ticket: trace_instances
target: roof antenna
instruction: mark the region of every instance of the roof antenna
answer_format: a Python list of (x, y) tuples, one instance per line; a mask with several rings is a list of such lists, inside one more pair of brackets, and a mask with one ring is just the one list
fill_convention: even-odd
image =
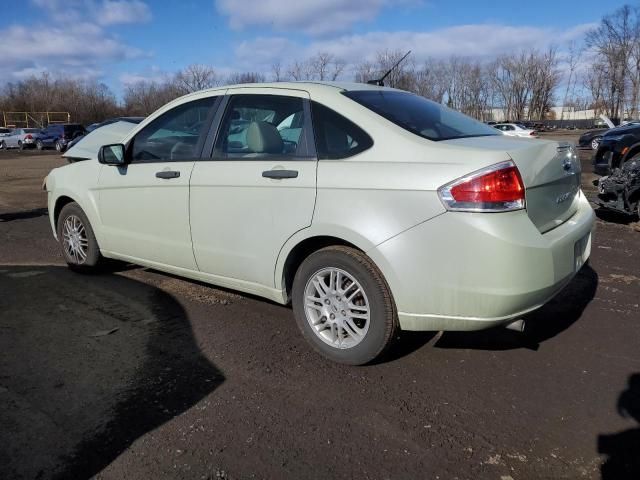
[(399, 66), (399, 64), (411, 53), (410, 49), (406, 54), (395, 63), (381, 78), (376, 80), (369, 80), (368, 79), (367, 84), (380, 86), (384, 86), (384, 81), (389, 74), (395, 69)]

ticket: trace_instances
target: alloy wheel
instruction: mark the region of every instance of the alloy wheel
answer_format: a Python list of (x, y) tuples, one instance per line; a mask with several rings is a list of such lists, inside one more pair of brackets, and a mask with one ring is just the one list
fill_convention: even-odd
[(77, 265), (81, 265), (86, 261), (88, 253), (88, 248), (89, 244), (85, 227), (79, 217), (75, 215), (70, 215), (64, 220), (63, 231), (63, 244), (64, 250), (69, 259), (73, 260)]
[(318, 271), (310, 277), (305, 287), (304, 295), (305, 307), (305, 316), (314, 333), (325, 343), (337, 349), (347, 349), (358, 345), (365, 337), (368, 331), (370, 323), (370, 305), (362, 285), (350, 274), (342, 269), (330, 267)]

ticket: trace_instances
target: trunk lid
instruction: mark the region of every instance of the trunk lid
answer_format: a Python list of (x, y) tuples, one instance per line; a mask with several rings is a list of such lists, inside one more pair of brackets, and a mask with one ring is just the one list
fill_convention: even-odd
[(528, 215), (540, 232), (544, 233), (564, 223), (575, 213), (578, 207), (578, 193), (580, 189), (581, 166), (576, 151), (570, 143), (540, 140), (511, 138), (504, 136), (490, 136), (450, 140), (445, 143), (478, 149), (505, 152), (506, 159), (511, 158), (519, 169), (526, 191), (526, 208)]

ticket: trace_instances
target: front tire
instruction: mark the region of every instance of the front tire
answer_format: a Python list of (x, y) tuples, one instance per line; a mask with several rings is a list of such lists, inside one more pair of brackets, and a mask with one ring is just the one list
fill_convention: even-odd
[(71, 202), (63, 207), (58, 218), (57, 225), (57, 233), (63, 256), (70, 269), (80, 271), (89, 271), (96, 270), (103, 260), (94, 233), (86, 215), (77, 203)]
[(63, 152), (63, 148), (61, 143), (58, 141), (55, 142), (55, 147), (56, 151), (61, 152)]
[(43, 142), (41, 140), (37, 140), (36, 143), (36, 149), (40, 151), (42, 151), (44, 148)]
[(20, 140), (18, 143), (18, 148), (20, 151), (24, 150), (24, 147), (22, 142)]
[(4, 150), (6, 149), (6, 145), (4, 141), (0, 141), (0, 150)]
[(600, 141), (601, 139), (598, 137), (597, 137), (593, 139), (592, 138), (591, 145), (592, 150), (598, 150)]
[(296, 273), (293, 284), (292, 297), (294, 315), (299, 328), (306, 339), (322, 355), (335, 362), (352, 365), (362, 365), (370, 362), (382, 354), (392, 342), (398, 327), (397, 313), (390, 290), (382, 274), (371, 260), (363, 253), (352, 248), (341, 246), (333, 246), (318, 250), (305, 259)]

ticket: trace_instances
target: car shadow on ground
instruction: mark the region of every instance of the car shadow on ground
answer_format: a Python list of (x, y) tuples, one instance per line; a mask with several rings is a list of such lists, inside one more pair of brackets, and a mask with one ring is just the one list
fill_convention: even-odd
[[(603, 480), (636, 480), (640, 478), (640, 428), (636, 427), (614, 434), (604, 434), (599, 436), (597, 443), (599, 453), (607, 457), (601, 468), (601, 475)], [(617, 406), (618, 412), (622, 417), (629, 418), (640, 424), (640, 373), (630, 375), (627, 388), (619, 397)]]
[(595, 213), (598, 219), (610, 223), (614, 223), (624, 225), (628, 225), (634, 223), (638, 221), (637, 217), (633, 215), (629, 215), (604, 208), (596, 208)]
[(25, 211), (4, 213), (0, 214), (0, 222), (8, 222), (12, 221), (17, 220), (29, 219), (48, 215), (48, 208), (38, 208), (36, 209), (27, 210)]
[(186, 312), (177, 300), (162, 290), (118, 275), (108, 274), (92, 276), (91, 281), (62, 267), (20, 266), (0, 266), (0, 414), (0, 478), (89, 478), (99, 472), (142, 436), (189, 409), (214, 390), (224, 381), (224, 375), (199, 351)]
[(501, 328), (471, 332), (445, 332), (435, 344), (436, 348), (460, 348), (486, 350), (506, 350), (522, 348), (537, 350), (542, 342), (554, 337), (570, 327), (580, 318), (584, 310), (594, 297), (598, 286), (598, 275), (589, 265), (585, 265), (569, 284), (555, 297), (541, 308), (523, 317), (526, 322), (525, 332), (521, 333)]

